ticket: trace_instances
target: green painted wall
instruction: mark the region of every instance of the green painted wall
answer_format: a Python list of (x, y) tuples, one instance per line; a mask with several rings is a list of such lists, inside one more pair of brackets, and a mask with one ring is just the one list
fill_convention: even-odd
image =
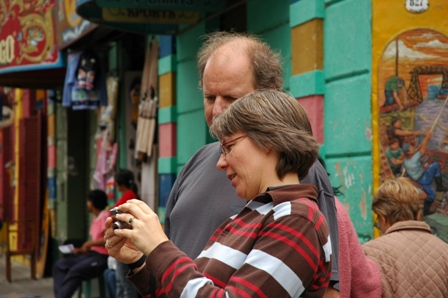
[(325, 94), (324, 119), (325, 141), (324, 155), (331, 182), (335, 186), (341, 186), (341, 190), (345, 195), (339, 198), (347, 208), (361, 241), (365, 241), (373, 235), (371, 206), (372, 198), (372, 154), (371, 131), (371, 66), (372, 62), (371, 47), (371, 0), (344, 0), (342, 1), (326, 1), (326, 8), (324, 26), (324, 56)]
[(206, 33), (207, 24), (203, 24), (192, 29), (177, 37), (176, 41), (177, 51), (177, 78), (176, 82), (177, 138), (177, 157), (178, 171), (190, 158), (198, 149), (208, 143), (208, 128), (204, 118), (202, 93), (198, 86), (198, 75), (196, 59), (196, 55), (201, 44), (200, 36)]

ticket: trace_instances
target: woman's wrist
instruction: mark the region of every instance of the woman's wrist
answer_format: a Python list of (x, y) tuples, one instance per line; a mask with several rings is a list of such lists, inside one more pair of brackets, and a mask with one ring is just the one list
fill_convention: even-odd
[(146, 256), (143, 254), (137, 261), (130, 264), (127, 264), (129, 269), (132, 270), (136, 269), (140, 267), (144, 264), (146, 260)]

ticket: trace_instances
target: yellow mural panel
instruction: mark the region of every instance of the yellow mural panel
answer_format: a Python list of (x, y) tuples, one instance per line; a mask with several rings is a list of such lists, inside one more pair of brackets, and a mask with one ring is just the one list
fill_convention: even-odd
[[(448, 19), (446, 15), (448, 8), (448, 1), (442, 0), (430, 0), (428, 9), (420, 13), (412, 13), (406, 9), (406, 0), (397, 0), (395, 1), (372, 1), (372, 62), (372, 116), (373, 122), (372, 126), (374, 138), (373, 142), (374, 164), (374, 190), (379, 186), (381, 179), (381, 158), (380, 125), (379, 121), (382, 107), (386, 100), (384, 94), (387, 81), (397, 71), (409, 90), (409, 85), (412, 80), (412, 76), (410, 67), (415, 68), (419, 63), (421, 67), (445, 64), (447, 47), (446, 36), (448, 36)], [(386, 59), (387, 53), (393, 53), (394, 49), (398, 49), (398, 59)], [(442, 80), (429, 73), (431, 77), (426, 79), (426, 84), (431, 80)], [(425, 88), (420, 88), (422, 92), (416, 98), (427, 95)], [(400, 113), (412, 113), (411, 109), (403, 108)], [(418, 76), (419, 82), (424, 74)], [(412, 64), (405, 65), (412, 60)], [(412, 98), (405, 98), (405, 100), (412, 100)], [(419, 70), (422, 74), (426, 71)]]
[[(424, 1), (396, 0), (394, 1), (372, 1), (372, 112), (374, 193), (384, 179), (395, 177), (408, 177), (414, 185), (419, 190), (423, 215), (429, 215), (433, 213), (448, 215), (448, 77), (448, 19), (445, 15), (448, 11), (448, 0), (429, 0), (429, 6), (418, 13), (412, 12), (409, 5), (420, 4)], [(432, 219), (424, 217), (427, 222)], [(374, 236), (378, 236), (377, 230)]]

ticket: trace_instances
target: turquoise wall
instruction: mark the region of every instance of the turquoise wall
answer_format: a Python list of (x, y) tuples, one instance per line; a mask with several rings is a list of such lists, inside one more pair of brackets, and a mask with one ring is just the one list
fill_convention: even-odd
[(177, 154), (178, 172), (181, 168), (196, 151), (207, 143), (208, 136), (208, 129), (204, 118), (202, 93), (199, 89), (196, 55), (201, 44), (199, 37), (206, 33), (206, 24), (202, 24), (190, 30), (179, 36), (176, 41), (177, 47), (177, 78), (176, 82), (177, 124)]
[(373, 235), (371, 206), (372, 182), (371, 98), (372, 32), (371, 23), (371, 0), (345, 0), (343, 1), (326, 1), (324, 28), (324, 64), (325, 86), (324, 122), (325, 144), (323, 150), (331, 182), (335, 186), (341, 186), (341, 191), (345, 194), (339, 198), (347, 208), (362, 242)]

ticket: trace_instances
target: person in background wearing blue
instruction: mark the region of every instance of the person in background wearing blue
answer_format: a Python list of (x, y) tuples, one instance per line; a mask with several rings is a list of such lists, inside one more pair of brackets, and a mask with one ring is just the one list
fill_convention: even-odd
[(80, 248), (75, 248), (74, 253), (58, 260), (54, 265), (52, 274), (54, 283), (54, 293), (56, 298), (71, 298), (79, 286), (81, 285), (82, 281), (91, 279), (100, 276), (107, 267), (108, 252), (104, 246), (105, 244), (104, 233), (106, 229), (104, 222), (109, 215), (109, 211), (105, 209), (108, 203), (106, 193), (101, 190), (91, 190), (87, 196), (87, 208), (94, 216), (90, 228), (90, 232), (91, 240), (86, 241)]

